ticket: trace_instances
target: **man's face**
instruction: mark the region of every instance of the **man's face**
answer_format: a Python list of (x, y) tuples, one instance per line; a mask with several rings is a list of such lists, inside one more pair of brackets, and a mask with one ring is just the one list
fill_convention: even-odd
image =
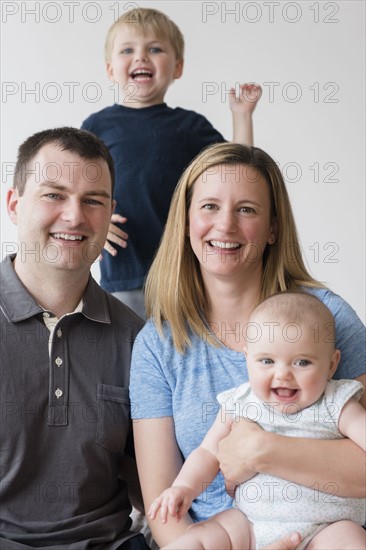
[(8, 196), (8, 211), (11, 218), (18, 228), (19, 249), (16, 262), (23, 262), (37, 266), (46, 273), (51, 269), (88, 273), (91, 265), (98, 257), (104, 245), (112, 213), (111, 178), (107, 163), (102, 159), (83, 159), (73, 152), (60, 150), (56, 144), (48, 144), (43, 147), (28, 165), (24, 192), (21, 197), (16, 189), (10, 190)]

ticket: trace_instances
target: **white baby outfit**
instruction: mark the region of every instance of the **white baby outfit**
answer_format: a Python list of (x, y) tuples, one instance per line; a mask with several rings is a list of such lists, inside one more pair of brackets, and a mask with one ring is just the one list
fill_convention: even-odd
[[(302, 536), (302, 543), (298, 548), (304, 548), (317, 532), (333, 522), (348, 519), (363, 526), (366, 518), (366, 499), (346, 498), (337, 496), (337, 484), (330, 479), (325, 493), (325, 487), (316, 483), (310, 488), (269, 475), (259, 474), (236, 488), (234, 507), (240, 509), (248, 518), (253, 523), (257, 548), (262, 548), (292, 531), (299, 531)], [(287, 436), (323, 439), (339, 439), (345, 437), (338, 431), (338, 420), (342, 408), (351, 397), (359, 400), (363, 391), (362, 383), (352, 380), (332, 380), (327, 383), (325, 391), (318, 401), (308, 408), (301, 410), (294, 404), (287, 404), (284, 412), (277, 412), (274, 406), (266, 405), (254, 395), (248, 383), (221, 393), (218, 397), (223, 415), (229, 414), (237, 418), (244, 416), (258, 423), (264, 430)]]

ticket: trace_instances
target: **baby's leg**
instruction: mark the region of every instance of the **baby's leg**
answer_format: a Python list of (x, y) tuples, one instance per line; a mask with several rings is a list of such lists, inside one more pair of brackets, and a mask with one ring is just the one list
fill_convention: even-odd
[(160, 550), (229, 550), (236, 549), (249, 550), (255, 547), (255, 542), (253, 530), (251, 524), (243, 513), (235, 509), (231, 509), (216, 515), (205, 521), (191, 525), (182, 536)]
[(306, 550), (365, 550), (366, 546), (366, 533), (362, 526), (358, 525), (351, 521), (346, 520), (336, 522), (326, 527), (317, 534), (314, 537), (306, 548)]

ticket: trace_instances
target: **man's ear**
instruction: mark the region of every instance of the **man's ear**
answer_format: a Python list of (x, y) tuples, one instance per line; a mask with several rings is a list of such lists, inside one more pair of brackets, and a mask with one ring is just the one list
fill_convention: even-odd
[(176, 63), (174, 74), (174, 79), (178, 79), (182, 76), (184, 63), (183, 59), (179, 60), (177, 60)]
[(328, 375), (328, 380), (330, 380), (332, 378), (336, 371), (340, 360), (341, 354), (340, 350), (336, 349), (333, 354), (331, 361), (329, 370)]
[(19, 193), (17, 188), (10, 188), (7, 193), (6, 201), (7, 203), (7, 210), (10, 218), (15, 225), (17, 225), (17, 208), (19, 200)]

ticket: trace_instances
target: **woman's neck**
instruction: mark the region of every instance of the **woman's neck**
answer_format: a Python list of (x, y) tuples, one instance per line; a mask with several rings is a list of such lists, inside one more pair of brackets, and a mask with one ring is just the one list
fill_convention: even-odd
[(226, 346), (237, 351), (243, 351), (246, 342), (245, 338), (246, 334), (248, 319), (258, 300), (260, 289), (260, 277), (256, 276), (254, 280), (248, 280), (233, 284), (232, 282), (225, 280), (215, 279), (209, 282), (205, 281), (206, 292), (208, 303), (207, 320), (211, 328), (212, 333)]

